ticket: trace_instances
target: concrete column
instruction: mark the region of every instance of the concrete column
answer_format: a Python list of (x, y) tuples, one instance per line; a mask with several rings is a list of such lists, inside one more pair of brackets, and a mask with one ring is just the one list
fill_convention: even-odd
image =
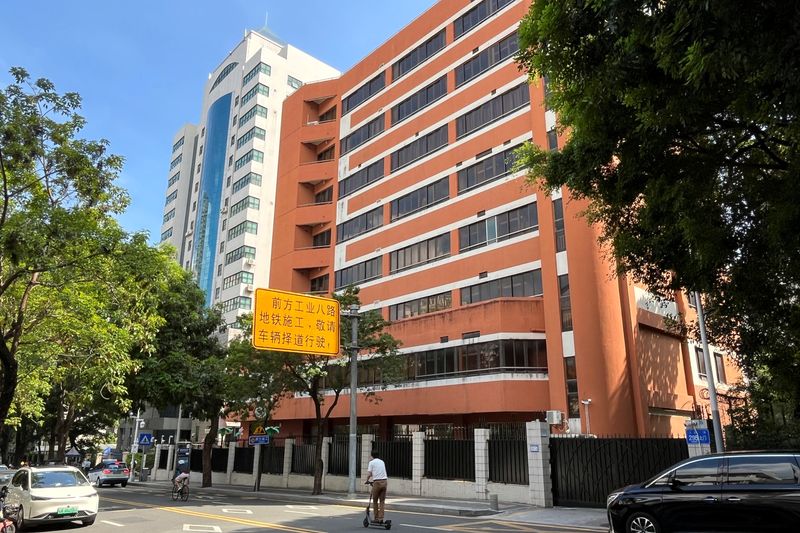
[(252, 470), (253, 479), (254, 485), (259, 474), (260, 476), (259, 468), (261, 451), (262, 445), (258, 445), (254, 447), (254, 458)]
[(552, 486), (550, 467), (550, 452), (549, 445), (550, 433), (548, 424), (540, 421), (526, 422), (529, 483), (529, 503), (541, 507), (553, 507)]
[(293, 454), (293, 450), (295, 439), (293, 438), (287, 438), (284, 445), (285, 447), (284, 453), (283, 472), (283, 486), (288, 489), (289, 483), (289, 478), (291, 471)]
[(368, 487), (364, 485), (363, 480), (366, 480), (367, 476), (368, 463), (371, 459), (371, 454), (373, 443), (375, 440), (375, 435), (371, 434), (362, 434), (361, 439), (361, 455), (360, 459), (361, 469), (361, 479), (356, 481), (357, 491), (363, 491), (368, 492)]
[(422, 480), (424, 476), (424, 460), (425, 432), (414, 432), (412, 435), (412, 494), (422, 496)]
[(160, 462), (160, 458), (161, 454), (162, 444), (159, 443), (155, 445), (155, 454), (154, 463), (151, 470), (152, 476), (152, 480), (154, 481), (158, 479), (158, 467)]
[(490, 429), (474, 429), (474, 436), (475, 458), (475, 486), (476, 498), (480, 500), (488, 499), (489, 461), (489, 453), (488, 442), (490, 435)]
[(333, 438), (329, 437), (323, 437), (322, 442), (322, 447), (321, 458), (323, 463), (322, 480), (322, 486), (323, 492), (325, 489), (325, 485), (329, 467), (329, 462), (330, 444)]
[(226, 472), (227, 474), (227, 482), (229, 485), (232, 484), (232, 477), (233, 473), (235, 456), (236, 446), (236, 441), (229, 443)]
[(175, 458), (175, 444), (168, 444), (168, 451), (167, 466), (166, 470), (167, 478), (165, 479), (171, 479), (174, 471), (174, 467), (173, 466)]

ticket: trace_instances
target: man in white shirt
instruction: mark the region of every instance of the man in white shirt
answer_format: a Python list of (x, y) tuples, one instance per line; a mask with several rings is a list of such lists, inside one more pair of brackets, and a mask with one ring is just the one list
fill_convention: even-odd
[(373, 449), (371, 453), (372, 460), (368, 464), (368, 476), (367, 481), (373, 481), (372, 492), (372, 496), (374, 504), (374, 519), (378, 522), (383, 522), (388, 479), (385, 463), (379, 457), (379, 453)]

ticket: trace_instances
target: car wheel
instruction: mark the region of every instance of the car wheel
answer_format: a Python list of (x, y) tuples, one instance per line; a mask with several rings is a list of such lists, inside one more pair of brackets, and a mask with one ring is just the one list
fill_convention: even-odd
[(121, 481), (121, 486), (124, 487), (126, 487), (128, 482), (127, 481), (123, 481), (122, 483)]
[(16, 527), (18, 531), (22, 531), (26, 528), (24, 517), (24, 509), (21, 505), (17, 514), (17, 518)]
[(93, 516), (89, 518), (85, 519), (84, 519), (81, 521), (83, 526), (89, 526), (95, 523), (96, 517), (96, 515)]
[(626, 532), (631, 533), (661, 533), (661, 529), (655, 519), (649, 514), (640, 512), (636, 512), (629, 517), (626, 523)]
[(102, 482), (100, 477), (98, 476), (95, 481), (96, 487), (98, 487), (98, 488), (102, 486)]

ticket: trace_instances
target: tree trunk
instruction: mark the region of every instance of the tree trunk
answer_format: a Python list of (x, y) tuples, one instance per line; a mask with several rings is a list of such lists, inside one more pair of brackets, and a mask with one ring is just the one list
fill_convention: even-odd
[(65, 462), (65, 455), (67, 451), (67, 446), (69, 431), (75, 418), (75, 410), (74, 405), (70, 405), (64, 418), (59, 421), (58, 434), (57, 436), (58, 440), (58, 451), (57, 460), (61, 462)]
[(314, 470), (314, 479), (312, 495), (318, 495), (322, 493), (322, 486), (323, 464), (322, 459), (323, 425), (324, 421), (322, 417), (321, 404), (319, 397), (314, 389), (315, 394), (311, 395), (314, 403), (316, 419), (315, 421), (317, 429), (315, 439)]
[(202, 456), (202, 466), (203, 470), (202, 475), (202, 487), (212, 487), (212, 466), (211, 464), (212, 450), (218, 434), (219, 426), (219, 415), (217, 414), (211, 418), (211, 427), (204, 439), (204, 444)]
[(13, 401), (18, 379), (18, 363), (14, 356), (11, 352), (6, 342), (0, 342), (0, 363), (2, 366), (2, 379), (0, 383), (0, 425), (4, 425)]

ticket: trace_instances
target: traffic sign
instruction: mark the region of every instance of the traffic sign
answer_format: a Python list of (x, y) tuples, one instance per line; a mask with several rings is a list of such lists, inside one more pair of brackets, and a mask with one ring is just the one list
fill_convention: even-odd
[(252, 435), (248, 437), (248, 444), (252, 446), (255, 445), (264, 445), (269, 444), (270, 440), (270, 435)]
[(251, 433), (251, 435), (266, 435), (266, 431), (262, 425), (256, 425), (253, 429)]
[(339, 302), (333, 299), (271, 289), (256, 288), (252, 343), (256, 349), (319, 355), (338, 356), (340, 351), (339, 334), (339, 319), (340, 313)]
[(148, 446), (152, 445), (153, 441), (153, 435), (150, 433), (140, 433), (139, 436), (138, 440), (138, 444), (144, 446)]
[(698, 437), (698, 444), (706, 444), (710, 445), (711, 441), (710, 437), (710, 433), (708, 429), (698, 429), (696, 430)]

